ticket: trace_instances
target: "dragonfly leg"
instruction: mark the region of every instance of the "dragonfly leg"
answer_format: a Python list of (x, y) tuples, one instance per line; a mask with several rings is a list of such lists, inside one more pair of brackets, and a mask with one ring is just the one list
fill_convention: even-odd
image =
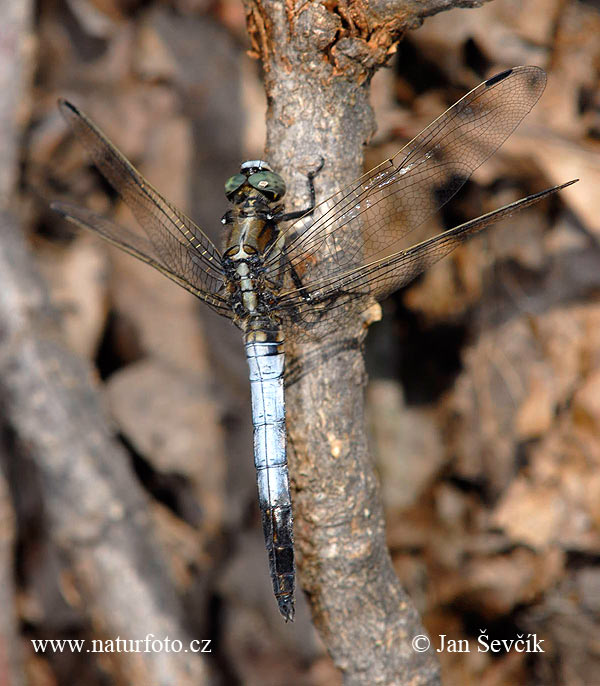
[(321, 157), (319, 166), (315, 169), (307, 173), (307, 176), (311, 201), (309, 207), (301, 210), (278, 215), (274, 218), (277, 222), (287, 221), (300, 218), (309, 214), (316, 208), (316, 196), (314, 184), (314, 179), (323, 168), (325, 161), (323, 157)]

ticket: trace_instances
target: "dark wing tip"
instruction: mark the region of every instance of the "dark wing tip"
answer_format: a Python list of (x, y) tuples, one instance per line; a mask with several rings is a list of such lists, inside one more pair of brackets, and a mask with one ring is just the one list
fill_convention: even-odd
[(68, 115), (72, 113), (81, 117), (81, 113), (76, 106), (69, 101), (63, 98), (58, 98), (58, 104), (59, 108), (63, 114)]
[(513, 68), (506, 70), (497, 74), (485, 81), (486, 87), (489, 87), (503, 80), (509, 76), (513, 72)]
[(532, 65), (511, 68), (501, 72), (491, 77), (484, 82), (485, 87), (489, 88), (504, 80), (514, 73), (524, 73), (528, 75), (528, 79), (529, 85), (532, 89), (536, 89), (542, 86), (542, 91), (546, 81), (546, 72), (540, 67)]

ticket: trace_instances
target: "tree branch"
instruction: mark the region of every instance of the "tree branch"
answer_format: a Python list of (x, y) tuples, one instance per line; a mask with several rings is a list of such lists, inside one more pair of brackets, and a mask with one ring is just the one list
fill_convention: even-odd
[[(386, 546), (383, 511), (378, 483), (367, 447), (364, 419), (364, 391), (366, 375), (359, 343), (364, 338), (367, 322), (348, 322), (348, 331), (337, 331), (335, 349), (321, 342), (319, 364), (309, 370), (309, 360), (318, 347), (287, 341), (289, 365), (301, 370), (295, 381), (288, 376), (288, 431), (291, 447), (290, 464), (294, 489), (295, 532), (301, 585), (310, 599), (313, 618), (337, 666), (343, 671), (347, 684), (431, 684), (440, 682), (436, 659), (429, 653), (416, 653), (411, 646), (412, 637), (425, 633), (413, 605), (396, 578)], [(387, 62), (399, 37), (408, 29), (417, 27), (425, 17), (451, 7), (479, 6), (479, 2), (362, 3), (354, 2), (285, 4), (275, 0), (247, 0), (249, 28), (255, 51), (263, 60), (268, 103), (267, 159), (286, 174), (289, 190), (288, 211), (307, 204), (306, 172), (324, 155), (325, 166), (315, 183), (322, 199), (362, 174), (362, 149), (375, 129), (373, 114), (368, 102), (370, 79), (376, 68)]]

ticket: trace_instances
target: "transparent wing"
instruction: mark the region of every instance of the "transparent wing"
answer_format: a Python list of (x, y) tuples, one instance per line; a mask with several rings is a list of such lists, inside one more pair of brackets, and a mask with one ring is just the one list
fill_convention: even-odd
[[(340, 280), (336, 277), (370, 262), (385, 258), (401, 247), (400, 240), (444, 205), (464, 184), (475, 170), (496, 151), (536, 103), (544, 90), (546, 79), (544, 71), (537, 67), (525, 66), (506, 71), (482, 83), (447, 110), (394, 156), (318, 206), (312, 216), (300, 219), (288, 230), (286, 248), (290, 268), (300, 280), (307, 292), (317, 292)], [(383, 270), (372, 277), (368, 284), (372, 295), (393, 291), (405, 282), (402, 274)]]
[(572, 180), (562, 185), (553, 187), (519, 200), (460, 225), (403, 251), (395, 253), (361, 267), (334, 274), (326, 279), (322, 279), (318, 290), (294, 289), (279, 295), (278, 308), (287, 329), (293, 336), (300, 339), (325, 333), (339, 319), (355, 316), (370, 304), (369, 298), (381, 299), (408, 283), (472, 236), (489, 226), (576, 182)]
[[(221, 257), (217, 248), (195, 223), (162, 197), (89, 119), (72, 104), (60, 99), (59, 104), (61, 112), (80, 141), (88, 151), (98, 169), (130, 208), (141, 226), (147, 234), (153, 249), (153, 254), (160, 258), (160, 263), (173, 274), (177, 274), (197, 290), (207, 295), (216, 293), (222, 288), (224, 275), (221, 265)], [(98, 227), (98, 217), (94, 226), (81, 222), (106, 237)], [(120, 244), (117, 236), (113, 235), (111, 241)]]
[(171, 245), (171, 262), (177, 266), (172, 267), (164, 263), (160, 254), (156, 252), (153, 244), (142, 236), (136, 234), (87, 209), (66, 203), (54, 202), (50, 207), (77, 226), (91, 230), (100, 236), (105, 240), (153, 267), (172, 280), (205, 302), (221, 315), (232, 318), (233, 314), (226, 300), (216, 293), (208, 293), (194, 282), (195, 269), (194, 261), (198, 259), (196, 254), (191, 247), (181, 243)]

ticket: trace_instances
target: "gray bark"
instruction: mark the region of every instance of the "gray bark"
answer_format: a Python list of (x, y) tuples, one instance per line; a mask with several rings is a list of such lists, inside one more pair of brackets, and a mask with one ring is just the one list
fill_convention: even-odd
[[(411, 646), (412, 638), (425, 632), (413, 605), (396, 578), (386, 544), (383, 512), (378, 482), (368, 450), (364, 419), (364, 392), (366, 373), (360, 347), (368, 321), (353, 321), (345, 332), (336, 332), (336, 344), (320, 342), (326, 353), (314, 367), (310, 362), (315, 346), (286, 343), (289, 370), (287, 397), (291, 473), (300, 584), (309, 599), (314, 620), (335, 663), (342, 670), (346, 684), (439, 684), (439, 668), (432, 652), (416, 653)], [(268, 103), (266, 155), (276, 170), (284, 171), (288, 185), (288, 211), (308, 204), (306, 172), (316, 166), (322, 154), (326, 163), (315, 184), (321, 200), (361, 175), (363, 147), (376, 128), (369, 102), (369, 83), (374, 70), (388, 61), (396, 42), (407, 29), (418, 27), (425, 17), (452, 7), (476, 7), (480, 2), (405, 2), (283, 3), (277, 0), (246, 1), (248, 22), (255, 53), (263, 60)]]

